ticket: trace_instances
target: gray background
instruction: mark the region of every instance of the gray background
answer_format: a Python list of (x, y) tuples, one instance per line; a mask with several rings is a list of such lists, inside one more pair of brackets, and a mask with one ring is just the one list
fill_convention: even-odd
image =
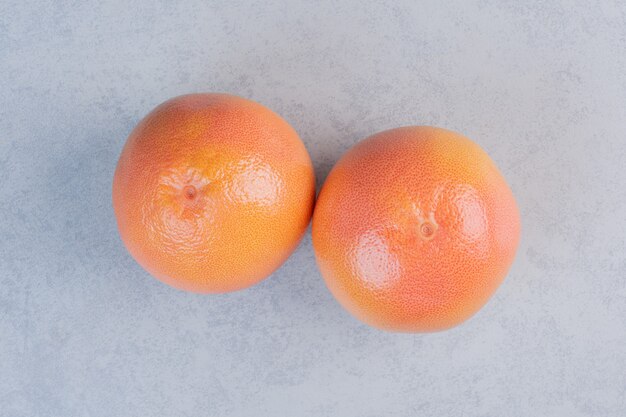
[[(159, 2), (118, 0), (98, 2), (1, 0), (0, 5), (0, 416), (25, 416), (621, 416), (626, 415), (626, 116), (626, 4), (622, 1), (427, 1), (375, 2), (371, 1)], [(338, 306), (326, 289), (315, 266), (309, 233), (287, 263), (266, 281), (245, 291), (211, 297), (178, 292), (152, 279), (128, 256), (118, 236), (110, 202), (111, 181), (116, 160), (129, 132), (142, 116), (168, 97), (198, 91), (225, 91), (257, 100), (284, 116), (300, 132), (316, 166), (319, 185), (342, 153), (359, 139), (378, 131), (406, 124), (428, 124), (451, 128), (472, 137), (495, 158), (517, 197), (523, 218), (523, 236), (515, 264), (502, 287), (482, 311), (459, 328), (436, 334), (390, 334), (361, 325)]]

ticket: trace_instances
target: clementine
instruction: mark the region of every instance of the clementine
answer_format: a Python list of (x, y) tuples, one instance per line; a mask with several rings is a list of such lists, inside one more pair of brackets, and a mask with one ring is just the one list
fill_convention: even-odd
[(338, 161), (322, 187), (313, 217), (313, 242), (317, 260), (327, 286), (340, 303), (355, 316), (368, 324), (387, 330), (415, 332), (443, 330), (463, 322), (483, 306), (503, 280), (514, 258), (520, 234), (520, 218), (513, 195), (494, 163), (478, 145), (457, 133), (435, 127), (405, 127), (379, 133), (357, 144)]
[(160, 280), (177, 288), (197, 292), (215, 293), (241, 289), (256, 283), (269, 275), (284, 262), (300, 241), (310, 220), (315, 196), (315, 181), (312, 163), (305, 147), (292, 127), (280, 117), (265, 107), (252, 101), (226, 94), (193, 94), (174, 98), (160, 105), (144, 118), (131, 133), (121, 154), (113, 180), (113, 204), (121, 237), (127, 248), (140, 265)]

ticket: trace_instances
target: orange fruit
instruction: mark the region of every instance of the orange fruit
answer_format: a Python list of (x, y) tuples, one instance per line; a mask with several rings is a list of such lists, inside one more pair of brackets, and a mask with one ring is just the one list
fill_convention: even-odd
[(330, 291), (349, 312), (366, 323), (387, 330), (412, 332), (435, 331), (452, 327), (467, 319), (483, 306), (505, 277), (514, 258), (520, 234), (520, 217), (513, 195), (494, 163), (478, 145), (457, 133), (435, 127), (405, 127), (379, 133), (355, 145), (337, 163), (329, 175), (318, 197), (312, 227), (314, 249), (321, 272)]
[(275, 113), (256, 102), (225, 94), (193, 94), (174, 98), (160, 105), (144, 118), (130, 135), (122, 151), (113, 180), (113, 204), (120, 234), (125, 245), (137, 262), (158, 279), (176, 288), (197, 292), (215, 293), (237, 290), (253, 285), (269, 275), (284, 262), (300, 241), (310, 220), (315, 196), (315, 181), (312, 163), (305, 147), (293, 128)]

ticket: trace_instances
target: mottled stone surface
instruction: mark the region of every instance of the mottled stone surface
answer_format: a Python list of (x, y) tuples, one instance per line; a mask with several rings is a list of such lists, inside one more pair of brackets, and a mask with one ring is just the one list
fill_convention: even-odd
[[(99, 2), (6, 0), (0, 3), (0, 416), (321, 416), (361, 417), (396, 416), (623, 416), (626, 412), (626, 2), (620, 1), (397, 1), (286, 1), (105, 1)], [(383, 129), (410, 124), (438, 125), (465, 133), (482, 145), (499, 165), (517, 197), (524, 222), (519, 254), (506, 282), (482, 311), (462, 326), (443, 333), (420, 335), (385, 333), (362, 325), (341, 309), (326, 290), (314, 262), (310, 233), (282, 269), (260, 284), (242, 292), (216, 296), (193, 295), (173, 290), (151, 278), (129, 256), (119, 240), (110, 202), (111, 177), (121, 148), (133, 125), (154, 106), (172, 96), (197, 91), (226, 91), (256, 100), (282, 114), (301, 135), (313, 158), (320, 184), (343, 151), (363, 137)]]

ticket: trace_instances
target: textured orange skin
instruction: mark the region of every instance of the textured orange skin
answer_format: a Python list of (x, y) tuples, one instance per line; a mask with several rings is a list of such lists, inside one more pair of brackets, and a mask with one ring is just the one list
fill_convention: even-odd
[(520, 235), (520, 218), (514, 197), (494, 163), (476, 143), (454, 132), (432, 127), (405, 127), (379, 133), (358, 143), (341, 158), (330, 173), (319, 195), (313, 218), (312, 233), (316, 257), (327, 286), (340, 303), (356, 317), (368, 324), (391, 331), (422, 332), (443, 330), (463, 322), (483, 306), (503, 280), (514, 258)]
[(290, 125), (270, 110), (255, 102), (226, 94), (193, 94), (174, 98), (160, 105), (144, 118), (131, 133), (121, 154), (113, 180), (113, 204), (121, 237), (129, 251), (139, 264), (160, 280), (174, 287), (194, 292), (215, 293), (237, 290), (253, 285), (269, 275), (282, 264), (296, 247), (303, 235), (310, 220), (315, 198), (315, 181), (312, 163), (304, 145)]

